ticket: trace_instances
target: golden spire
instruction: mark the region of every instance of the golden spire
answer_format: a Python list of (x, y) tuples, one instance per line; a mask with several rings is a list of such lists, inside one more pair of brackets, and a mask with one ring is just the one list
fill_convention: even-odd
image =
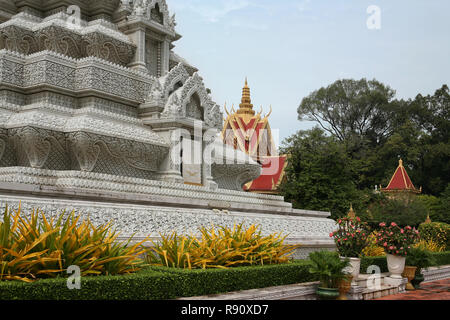
[(430, 216), (429, 212), (427, 218), (425, 222), (427, 224), (432, 223), (432, 221), (430, 217)]
[(356, 214), (353, 208), (352, 203), (350, 209), (350, 210), (348, 214), (348, 217), (352, 218), (356, 218)]
[(254, 116), (255, 115), (255, 111), (253, 109), (253, 104), (251, 104), (251, 98), (250, 89), (248, 85), (248, 81), (246, 76), (245, 85), (243, 89), (242, 98), (239, 110), (238, 109), (237, 114), (246, 114)]

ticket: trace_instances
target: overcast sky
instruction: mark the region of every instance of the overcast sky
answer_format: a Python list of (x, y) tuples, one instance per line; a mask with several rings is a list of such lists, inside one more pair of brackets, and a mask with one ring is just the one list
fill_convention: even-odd
[[(297, 108), (303, 98), (313, 91), (343, 78), (366, 78), (379, 80), (395, 89), (399, 98), (414, 98), (418, 93), (431, 94), (445, 83), (450, 85), (450, 0), (220, 0), (167, 0), (170, 12), (176, 13), (177, 31), (184, 36), (176, 45), (175, 51), (199, 69), (207, 87), (211, 89), (214, 100), (221, 105), (239, 104), (245, 77), (248, 76), (253, 102), (258, 111), (261, 105), (267, 113), (271, 104), (274, 110), (271, 118), (272, 129), (280, 129), (281, 140), (301, 129), (309, 128), (312, 124), (297, 121)], [(377, 5), (381, 11), (381, 29), (369, 29), (366, 22), (372, 14), (366, 13), (370, 5)]]

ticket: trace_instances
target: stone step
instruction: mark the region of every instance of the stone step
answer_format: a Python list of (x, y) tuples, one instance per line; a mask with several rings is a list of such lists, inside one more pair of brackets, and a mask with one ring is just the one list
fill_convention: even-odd
[[(367, 287), (367, 282), (369, 279), (374, 279), (370, 277), (372, 277), (375, 275), (373, 274), (360, 274), (357, 281), (357, 286), (365, 288)], [(389, 276), (389, 274), (387, 273), (383, 273), (381, 274), (380, 275), (380, 284), (383, 285), (385, 284), (385, 278)], [(370, 282), (372, 283), (373, 280)]]
[(380, 298), (391, 295), (395, 295), (399, 293), (400, 291), (398, 286), (383, 285), (378, 289), (368, 289), (364, 290), (362, 294), (363, 296), (363, 300), (371, 300)]

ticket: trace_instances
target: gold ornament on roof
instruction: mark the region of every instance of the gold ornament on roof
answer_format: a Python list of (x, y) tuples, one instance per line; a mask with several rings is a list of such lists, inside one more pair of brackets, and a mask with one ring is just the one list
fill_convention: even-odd
[(353, 208), (352, 203), (350, 209), (350, 210), (348, 214), (348, 217), (352, 218), (356, 218), (356, 214)]
[(256, 114), (254, 110), (253, 109), (253, 105), (251, 102), (251, 97), (250, 88), (249, 88), (247, 79), (246, 77), (245, 84), (245, 85), (243, 89), (242, 98), (239, 110), (238, 109), (237, 114), (254, 116)]

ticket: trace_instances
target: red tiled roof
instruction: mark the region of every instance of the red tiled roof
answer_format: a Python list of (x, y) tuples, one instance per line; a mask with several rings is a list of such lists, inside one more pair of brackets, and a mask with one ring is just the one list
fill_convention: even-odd
[(255, 191), (270, 192), (275, 191), (284, 178), (285, 168), (287, 164), (287, 156), (283, 156), (275, 157), (270, 157), (264, 158), (262, 166), (262, 173), (260, 177), (253, 181), (247, 184), (244, 188), (247, 191)]
[(415, 187), (410, 178), (404, 166), (403, 167), (403, 162), (404, 161), (400, 160), (399, 165), (390, 181), (388, 186), (381, 190), (386, 191), (418, 191)]

